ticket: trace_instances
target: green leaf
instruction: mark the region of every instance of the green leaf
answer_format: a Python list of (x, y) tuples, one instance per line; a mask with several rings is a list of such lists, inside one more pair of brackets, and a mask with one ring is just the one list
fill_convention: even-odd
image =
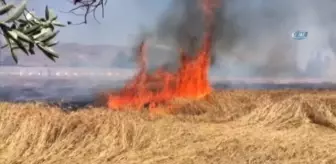
[[(29, 55), (29, 53), (23, 43), (19, 40), (18, 41), (18, 37), (17, 33), (16, 33), (13, 31), (6, 31), (5, 34), (5, 38), (9, 40), (9, 41), (13, 41), (26, 55)], [(12, 47), (11, 48), (12, 50)]]
[(37, 19), (33, 19), (32, 21), (35, 25), (36, 24), (40, 25), (42, 22)]
[(53, 15), (49, 17), (51, 18), (48, 20), (53, 21), (57, 20), (58, 16), (54, 14), (52, 10), (49, 11), (51, 12), (50, 15), (52, 14)]
[(34, 55), (35, 53), (34, 48), (34, 44), (33, 43), (29, 43), (28, 48), (28, 52), (29, 50), (30, 54)]
[(45, 8), (45, 19), (48, 20), (49, 20), (49, 15), (50, 17), (49, 13), (49, 9), (47, 5)]
[(33, 18), (36, 16), (31, 12), (26, 13), (28, 14), (24, 14), (25, 19), (28, 21), (36, 20)]
[(25, 30), (22, 32), (28, 35), (32, 33), (40, 31), (40, 26), (38, 25), (34, 25), (30, 27), (29, 27)]
[(56, 21), (52, 21), (52, 24), (59, 27), (64, 27), (67, 26), (61, 23)]
[(0, 15), (3, 15), (9, 12), (11, 9), (15, 7), (13, 4), (9, 4), (2, 6), (0, 9)]
[(33, 43), (35, 42), (33, 41), (32, 38), (25, 34), (17, 30), (15, 30), (16, 34), (17, 34), (18, 38), (26, 42)]
[(17, 33), (11, 30), (12, 31), (7, 31), (7, 32), (13, 40), (17, 40), (18, 38), (18, 37)]
[(26, 24), (24, 25), (28, 24), (28, 21), (24, 19), (17, 19), (18, 22), (22, 24)]
[(10, 38), (5, 37), (5, 39), (7, 42), (10, 48), (11, 53), (12, 57), (16, 64), (18, 63), (18, 59), (15, 53), (12, 45), (9, 39)]
[(11, 22), (17, 19), (23, 14), (26, 7), (27, 1), (28, 0), (23, 0), (19, 6), (15, 9), (13, 14), (8, 17), (5, 22)]
[(21, 41), (17, 40), (13, 40), (18, 47), (19, 48), (27, 55), (29, 55), (29, 53), (27, 49)]
[(41, 27), (46, 28), (51, 28), (53, 31), (53, 27), (50, 26), (52, 26), (51, 21), (45, 21), (40, 23)]
[(53, 32), (55, 30), (55, 26), (54, 26), (51, 24), (49, 24), (49, 29), (50, 27)]
[(56, 20), (57, 18), (57, 16), (52, 9), (48, 8), (48, 6), (46, 6), (45, 11), (45, 19), (51, 21), (49, 22)]
[(42, 46), (41, 44), (37, 44), (37, 47), (51, 60), (55, 62), (56, 62), (55, 59), (56, 58), (58, 58), (58, 56), (55, 51), (50, 48), (51, 47)]
[(37, 41), (44, 42), (46, 42), (53, 39), (59, 32), (60, 31), (53, 31), (55, 32), (48, 33), (42, 37), (37, 39)]
[(17, 30), (22, 31), (26, 29), (27, 27), (28, 25), (28, 27), (31, 26), (27, 24), (29, 23), (23, 23), (19, 22), (18, 27), (17, 29), (16, 27)]
[(12, 48), (10, 49), (15, 50), (20, 49), (16, 44), (12, 44)]
[(60, 41), (55, 41), (51, 42), (47, 41), (46, 43), (45, 41), (45, 45), (49, 47), (52, 47), (58, 44), (59, 42)]
[(33, 39), (38, 40), (38, 39), (43, 37), (44, 35), (48, 35), (52, 33), (52, 30), (49, 28), (42, 28), (39, 34), (33, 36)]
[(11, 49), (11, 53), (12, 57), (16, 64), (18, 64), (18, 59), (14, 51), (14, 49)]

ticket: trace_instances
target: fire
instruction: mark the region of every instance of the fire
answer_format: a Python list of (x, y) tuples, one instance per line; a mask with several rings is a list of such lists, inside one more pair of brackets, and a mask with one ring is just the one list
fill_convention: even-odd
[(211, 86), (208, 78), (208, 74), (210, 66), (210, 54), (212, 42), (213, 22), (212, 23), (213, 16), (212, 12), (215, 6), (214, 0), (202, 0), (201, 5), (206, 22), (204, 23), (206, 27), (202, 40), (201, 46), (196, 55), (192, 56), (181, 50), (180, 53), (180, 66), (177, 72), (173, 73), (165, 71), (162, 67), (151, 74), (148, 73), (148, 64), (146, 58), (147, 49), (146, 41), (142, 41), (139, 47), (139, 50), (137, 54), (138, 59), (137, 62), (139, 66), (139, 71), (134, 78), (125, 85), (126, 86), (116, 93), (112, 93), (108, 95), (107, 106), (114, 110), (121, 110), (127, 106), (131, 107), (136, 110), (141, 110), (144, 106), (149, 105), (150, 107), (154, 107), (159, 104), (164, 103), (174, 98), (178, 98), (179, 97), (195, 99), (201, 98), (207, 95), (211, 92)]

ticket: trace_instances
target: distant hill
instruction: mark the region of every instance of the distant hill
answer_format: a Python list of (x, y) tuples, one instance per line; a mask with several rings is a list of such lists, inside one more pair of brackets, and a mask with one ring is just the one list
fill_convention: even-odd
[[(136, 66), (134, 53), (136, 52), (134, 47), (119, 46), (113, 45), (83, 45), (75, 43), (61, 43), (54, 48), (59, 53), (60, 57), (55, 63), (51, 61), (37, 49), (36, 51), (36, 55), (28, 56), (22, 53), (18, 53), (19, 59), (19, 66), (28, 67), (72, 67), (76, 68), (81, 67), (92, 68), (135, 68)], [(282, 59), (282, 54), (276, 51), (283, 52), (276, 49), (270, 54), (276, 54), (268, 56), (265, 60), (268, 62), (260, 62), (250, 59), (234, 60), (234, 58), (228, 55), (224, 55), (217, 57), (217, 64), (212, 67), (211, 75), (220, 76), (233, 76), (252, 77), (256, 76), (269, 77), (274, 77), (311, 76), (310, 72), (303, 73), (306, 70), (297, 70), (295, 60), (290, 60), (291, 58)], [(149, 63), (151, 68), (164, 65), (167, 68), (176, 68), (179, 62), (176, 61), (178, 54), (176, 51), (172, 51), (165, 47), (156, 47), (152, 46), (147, 50)], [(0, 64), (3, 66), (7, 66), (16, 65), (12, 59), (8, 50), (9, 49), (3, 49), (0, 54)], [(332, 63), (328, 71), (328, 77), (334, 77), (335, 73), (335, 68)]]
[[(55, 49), (59, 54), (60, 56), (56, 63), (51, 61), (39, 51), (36, 51), (36, 55), (32, 56), (27, 56), (24, 54), (20, 53), (19, 60), (19, 65), (24, 66), (56, 66), (77, 67), (110, 67), (111, 63), (115, 63), (116, 58), (115, 58), (117, 54), (123, 54), (126, 56), (123, 58), (130, 58), (131, 54), (129, 48), (125, 47), (116, 46), (108, 45), (83, 45), (72, 43), (64, 43), (56, 46)], [(10, 65), (15, 64), (10, 60), (10, 55), (8, 49), (2, 49), (2, 55), (0, 60), (2, 65)]]
[[(60, 56), (56, 63), (51, 61), (38, 50), (36, 50), (36, 55), (31, 56), (27, 56), (22, 53), (18, 53), (20, 66), (39, 66), (76, 67), (101, 67), (105, 68), (116, 67), (130, 68), (135, 66), (134, 53), (135, 52), (133, 47), (128, 47), (109, 45), (84, 45), (73, 43), (63, 43), (56, 46), (55, 49), (59, 54)], [(171, 57), (167, 55), (173, 54), (168, 50), (157, 47), (150, 47), (149, 52), (151, 60), (155, 60), (156, 61), (151, 63), (159, 64), (161, 60), (161, 62), (166, 61)], [(11, 58), (10, 54), (8, 49), (2, 49), (0, 59), (1, 65), (16, 65)]]

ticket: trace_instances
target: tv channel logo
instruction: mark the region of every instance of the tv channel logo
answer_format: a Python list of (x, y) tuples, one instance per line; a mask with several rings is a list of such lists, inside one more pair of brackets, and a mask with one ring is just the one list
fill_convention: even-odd
[(308, 36), (308, 32), (304, 31), (296, 31), (292, 33), (292, 38), (296, 40), (303, 40), (307, 38)]

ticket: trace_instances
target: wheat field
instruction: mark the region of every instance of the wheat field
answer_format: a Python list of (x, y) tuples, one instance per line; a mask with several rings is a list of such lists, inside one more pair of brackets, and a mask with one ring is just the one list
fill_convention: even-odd
[(232, 90), (214, 93), (208, 97), (206, 101), (198, 101), (176, 100), (176, 103), (182, 103), (181, 113), (177, 115), (169, 115), (157, 117), (151, 117), (145, 112), (115, 112), (100, 108), (91, 108), (74, 112), (63, 112), (59, 108), (37, 103), (18, 104), (0, 103), (0, 164), (94, 164), (107, 163), (136, 164), (140, 163), (149, 164), (163, 163), (174, 164), (190, 164), (195, 163), (202, 164), (219, 163), (224, 164), (253, 163), (257, 164), (296, 163), (332, 164), (336, 162), (336, 91), (274, 90), (270, 91)]

